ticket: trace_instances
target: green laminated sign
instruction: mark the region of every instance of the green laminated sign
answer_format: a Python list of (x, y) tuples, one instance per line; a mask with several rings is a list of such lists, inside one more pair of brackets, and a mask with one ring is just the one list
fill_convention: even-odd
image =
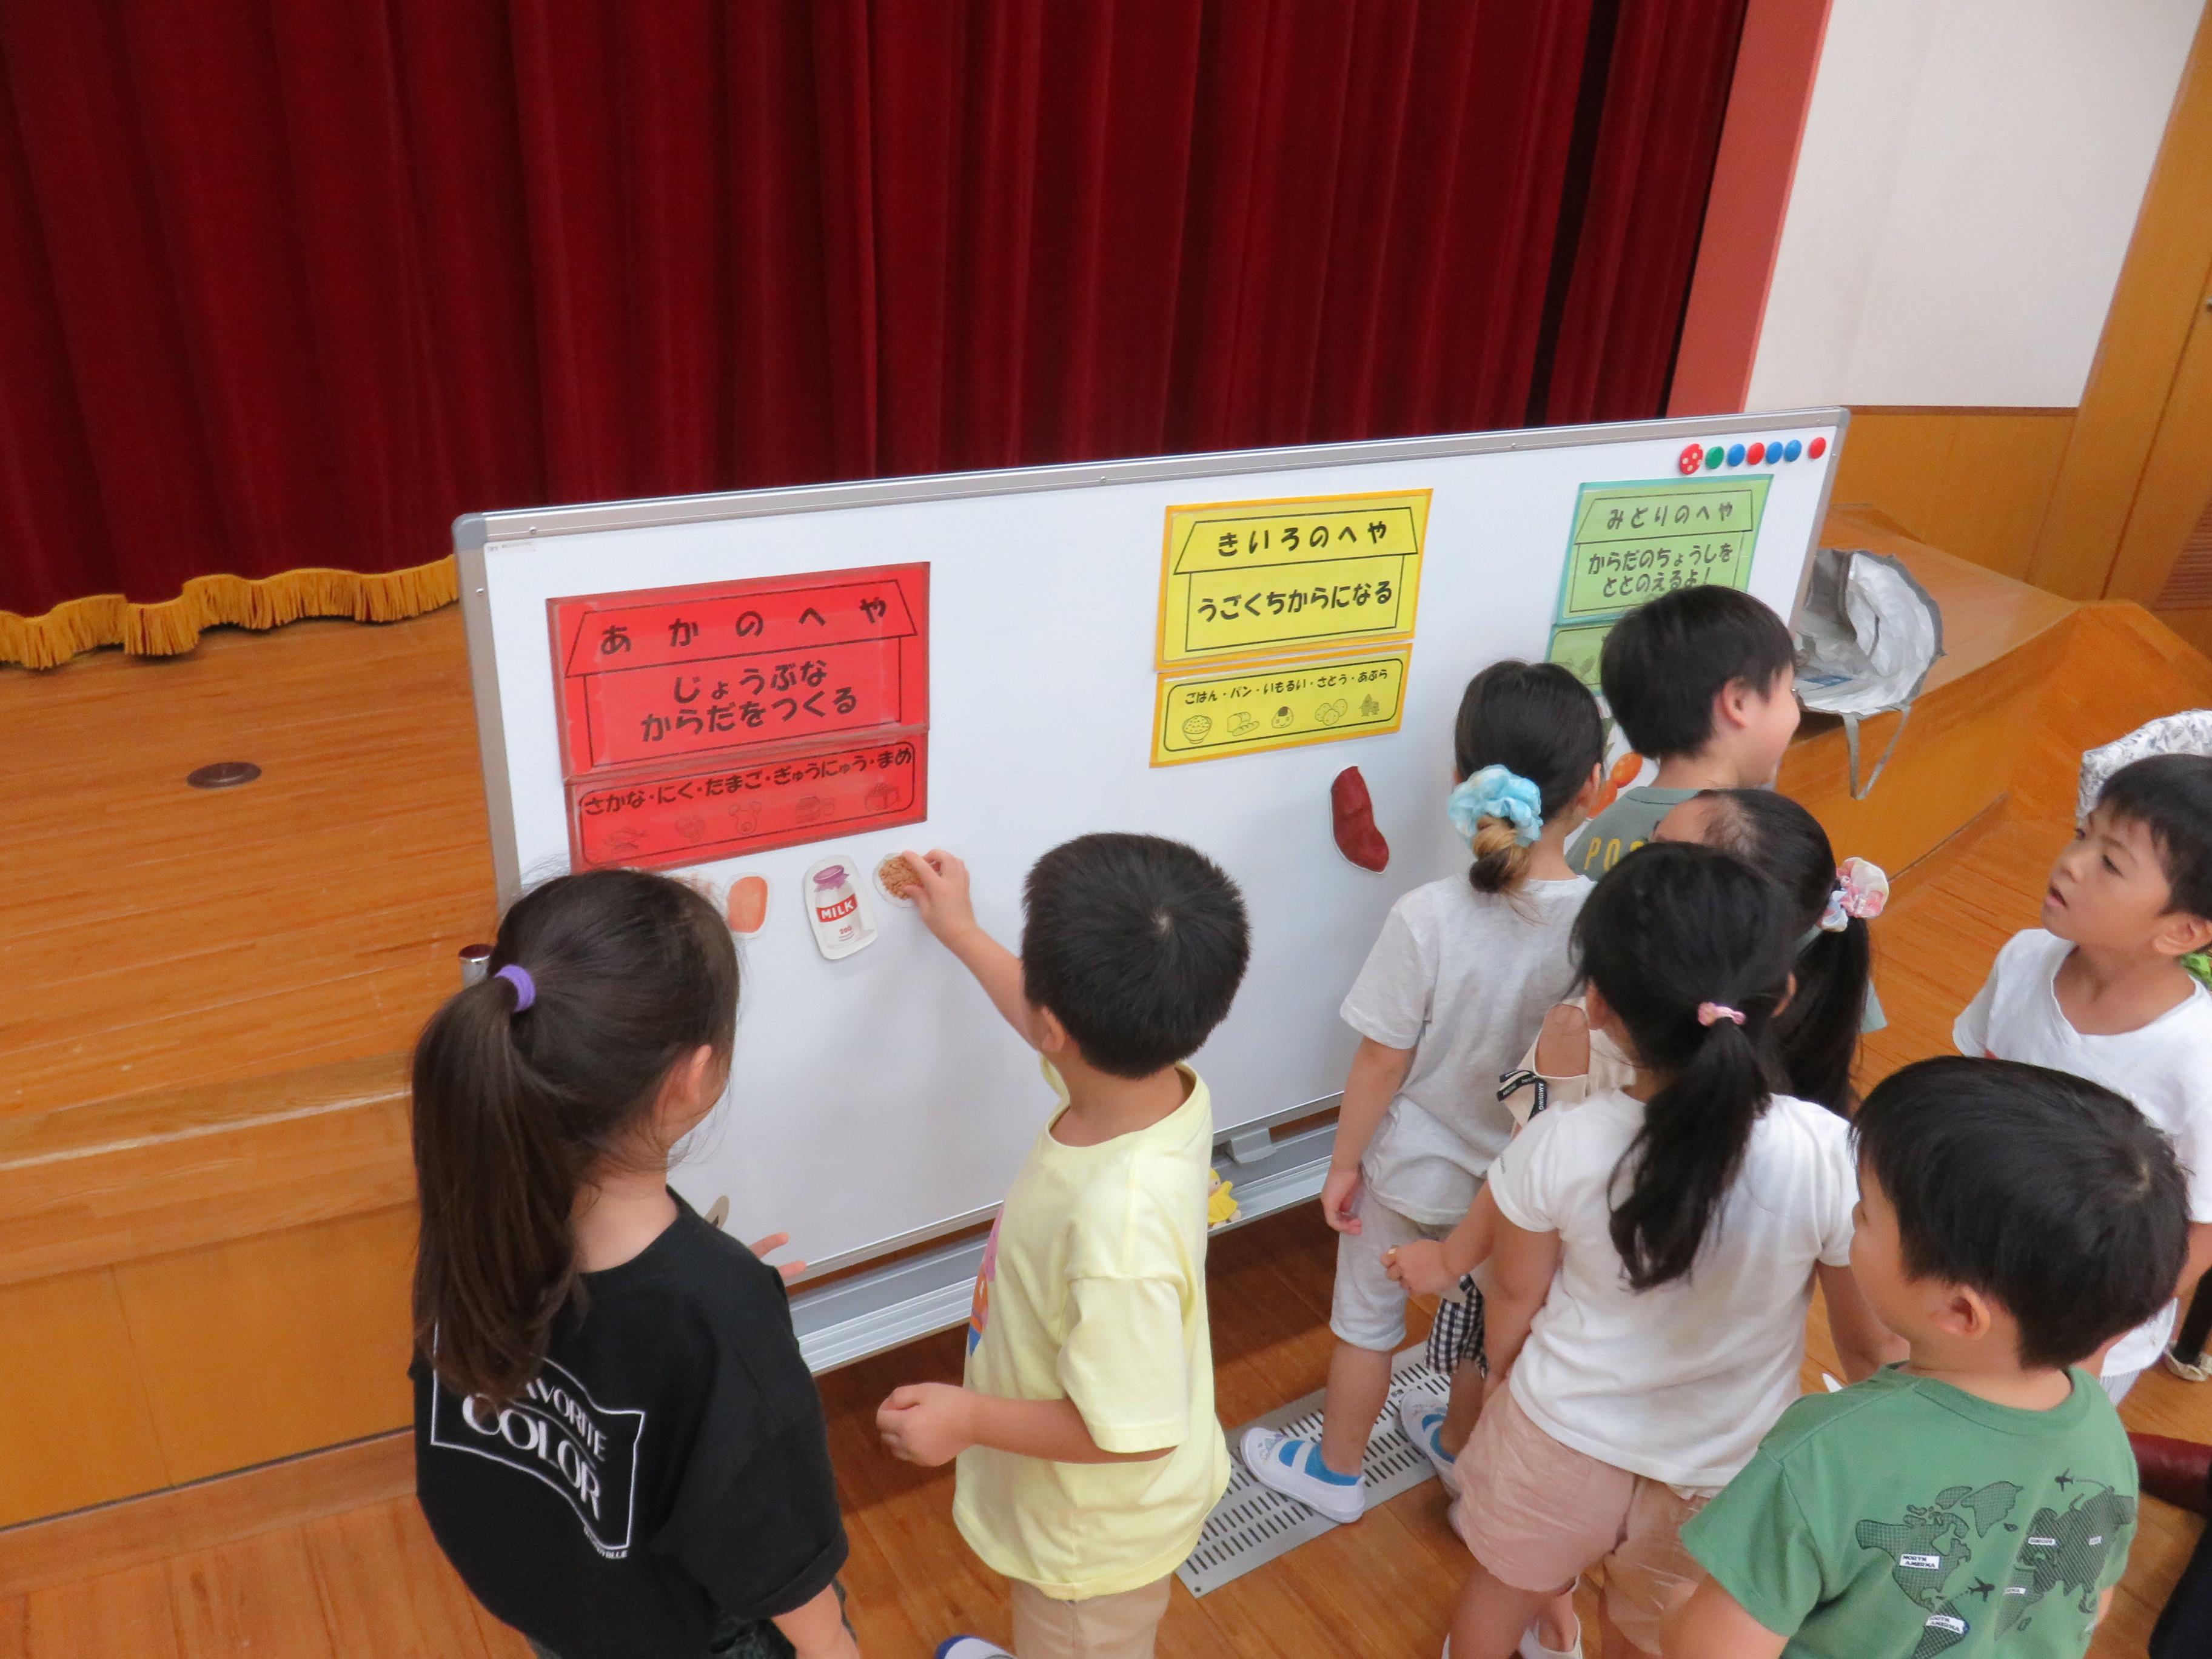
[(1601, 649), (1613, 623), (1608, 621), (1595, 624), (1557, 627), (1553, 629), (1547, 660), (1564, 665), (1595, 693), (1600, 690), (1600, 666)]
[[(1748, 584), (1757, 532), (1771, 479), (1764, 474), (1739, 477), (1585, 484), (1579, 492), (1551, 656), (1578, 668), (1577, 661), (1562, 655), (1563, 637), (1575, 624), (1616, 618), (1658, 594), (1697, 585), (1717, 584), (1743, 590)], [(1594, 631), (1572, 647), (1595, 659)]]

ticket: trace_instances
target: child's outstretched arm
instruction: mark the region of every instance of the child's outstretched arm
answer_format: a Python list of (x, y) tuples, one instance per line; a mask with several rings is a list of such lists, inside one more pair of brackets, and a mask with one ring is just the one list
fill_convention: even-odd
[(1414, 1295), (1440, 1296), (1455, 1290), (1462, 1278), (1491, 1256), (1499, 1215), (1486, 1183), (1480, 1188), (1467, 1215), (1443, 1241), (1417, 1240), (1387, 1252), (1383, 1260), (1387, 1273)]
[(1328, 1226), (1342, 1233), (1358, 1233), (1357, 1205), (1360, 1184), (1360, 1162), (1411, 1066), (1413, 1048), (1395, 1048), (1364, 1036), (1353, 1059), (1342, 1095), (1330, 1166), (1321, 1196)]
[(896, 1388), (878, 1411), (878, 1426), (886, 1448), (901, 1459), (930, 1468), (948, 1462), (969, 1446), (981, 1445), (1018, 1455), (1070, 1464), (1153, 1462), (1169, 1455), (1174, 1446), (1121, 1455), (1098, 1447), (1079, 1409), (1071, 1400), (1017, 1400), (986, 1395), (948, 1383), (921, 1383)]
[(1033, 1012), (1025, 996), (1020, 958), (980, 928), (971, 905), (969, 873), (963, 861), (940, 848), (925, 855), (909, 851), (902, 854), (916, 876), (915, 907), (927, 927), (972, 974), (1000, 1013), (1032, 1047), (1036, 1046)]
[(1495, 1224), (1495, 1243), (1492, 1258), (1493, 1290), (1486, 1307), (1486, 1345), (1489, 1366), (1489, 1389), (1501, 1386), (1548, 1294), (1561, 1258), (1561, 1240), (1557, 1231), (1533, 1232), (1516, 1225), (1500, 1213)]

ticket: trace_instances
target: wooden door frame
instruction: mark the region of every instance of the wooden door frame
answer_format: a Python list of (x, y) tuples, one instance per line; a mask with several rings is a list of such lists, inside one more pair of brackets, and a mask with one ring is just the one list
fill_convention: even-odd
[(2212, 15), (2200, 20), (2028, 573), (2028, 580), (2066, 597), (2149, 599), (2162, 586), (2172, 555), (2120, 560), (2130, 522), (2184, 353), (2212, 283), (2212, 216), (2203, 206), (2212, 192)]

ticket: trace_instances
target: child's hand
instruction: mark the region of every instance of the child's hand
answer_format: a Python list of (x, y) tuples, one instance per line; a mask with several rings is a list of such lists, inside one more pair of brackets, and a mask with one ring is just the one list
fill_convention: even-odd
[(1591, 1051), (1589, 1019), (1583, 1008), (1564, 1002), (1548, 1011), (1542, 1024), (1534, 1052), (1535, 1070), (1544, 1077), (1564, 1078), (1586, 1076), (1590, 1069)]
[(876, 1421), (885, 1448), (900, 1459), (927, 1468), (943, 1465), (975, 1443), (969, 1396), (964, 1389), (950, 1384), (926, 1383), (896, 1388), (879, 1408)]
[(947, 943), (976, 926), (970, 896), (969, 872), (962, 860), (940, 848), (924, 854), (908, 851), (902, 854), (916, 876), (912, 900), (925, 925), (939, 941)]
[(1356, 1210), (1362, 1184), (1361, 1172), (1356, 1168), (1343, 1170), (1333, 1167), (1325, 1180), (1321, 1199), (1328, 1224), (1339, 1232), (1357, 1235), (1363, 1230)]
[(1382, 1261), (1389, 1277), (1401, 1285), (1411, 1293), (1420, 1296), (1442, 1296), (1456, 1289), (1460, 1277), (1447, 1266), (1443, 1243), (1439, 1241), (1419, 1240), (1386, 1250)]
[[(779, 1233), (754, 1242), (749, 1248), (757, 1257), (763, 1260), (789, 1243), (789, 1234)], [(794, 1282), (805, 1273), (808, 1264), (802, 1260), (773, 1265), (787, 1284)]]

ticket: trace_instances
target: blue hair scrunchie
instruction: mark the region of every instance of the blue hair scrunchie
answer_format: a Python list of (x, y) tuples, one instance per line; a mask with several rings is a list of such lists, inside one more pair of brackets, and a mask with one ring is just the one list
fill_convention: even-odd
[(1540, 792), (1535, 784), (1498, 763), (1484, 767), (1454, 789), (1448, 801), (1448, 811), (1453, 825), (1463, 840), (1473, 841), (1480, 819), (1495, 818), (1512, 825), (1519, 845), (1528, 846), (1539, 837), (1543, 823)]

